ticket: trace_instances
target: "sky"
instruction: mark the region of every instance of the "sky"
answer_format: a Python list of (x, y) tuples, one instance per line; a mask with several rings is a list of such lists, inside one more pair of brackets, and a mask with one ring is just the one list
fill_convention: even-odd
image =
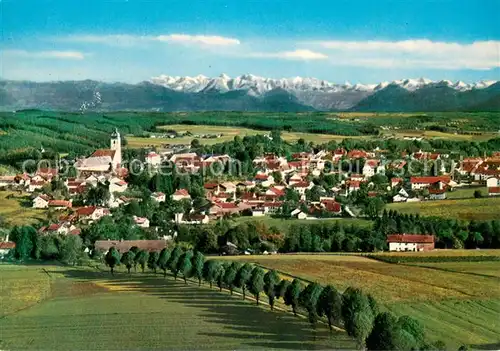
[(0, 77), (4, 79), (45, 81), (94, 79), (103, 81), (137, 83), (158, 75), (183, 76), (203, 75), (213, 77), (224, 73), (232, 77), (247, 73), (272, 78), (295, 77), (313, 77), (337, 83), (375, 83), (399, 79), (424, 77), (435, 80), (446, 79), (456, 81), (500, 80), (500, 0), (377, 0), (356, 1), (330, 0), (321, 1), (309, 0), (235, 0), (229, 1), (207, 0), (160, 1), (118, 0), (0, 0)]

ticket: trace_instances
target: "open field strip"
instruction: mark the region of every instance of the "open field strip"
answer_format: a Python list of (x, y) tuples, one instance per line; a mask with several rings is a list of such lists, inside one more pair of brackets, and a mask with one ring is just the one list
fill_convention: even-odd
[[(5, 191), (0, 191), (0, 216), (3, 217), (8, 225), (15, 225), (32, 224), (37, 222), (46, 216), (46, 211), (26, 206), (26, 207), (20, 203), (24, 201), (29, 201), (27, 193), (19, 195), (19, 192)], [(10, 194), (13, 197), (7, 198)], [(29, 206), (31, 206), (31, 202), (29, 202)]]
[[(52, 292), (51, 297), (36, 305), (0, 319), (1, 338), (0, 349), (46, 349), (55, 350), (78, 349), (187, 349), (353, 349), (356, 345), (344, 332), (335, 331), (331, 334), (325, 326), (313, 331), (306, 320), (281, 311), (271, 312), (267, 306), (256, 307), (254, 302), (243, 300), (236, 294), (231, 298), (228, 293), (209, 289), (206, 284), (200, 288), (192, 283), (185, 285), (181, 279), (175, 281), (170, 277), (138, 273), (130, 275), (120, 272), (113, 277), (107, 272), (99, 272), (86, 268), (57, 268), (45, 266), (51, 277)], [(30, 270), (40, 273), (40, 267), (31, 266)]]
[(387, 210), (394, 210), (404, 214), (419, 214), (422, 216), (435, 216), (447, 218), (466, 220), (487, 220), (500, 219), (500, 197), (489, 197), (491, 198), (467, 199), (442, 200), (404, 203), (392, 203), (387, 205)]
[(480, 191), (483, 196), (488, 196), (488, 192), (487, 187), (481, 186), (477, 187), (470, 187), (458, 188), (452, 191), (447, 192), (446, 197), (447, 195), (447, 199), (473, 199), (474, 197), (474, 192), (478, 190), (479, 191)]

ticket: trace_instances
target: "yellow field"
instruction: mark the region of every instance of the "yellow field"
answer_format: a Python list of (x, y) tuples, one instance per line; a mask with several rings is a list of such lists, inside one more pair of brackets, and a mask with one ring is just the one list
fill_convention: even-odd
[[(201, 144), (210, 145), (233, 140), (236, 135), (241, 137), (262, 134), (269, 134), (269, 131), (256, 130), (247, 128), (220, 126), (198, 125), (168, 125), (158, 127), (161, 130), (174, 130), (180, 133), (189, 132), (193, 134), (224, 134), (219, 138), (198, 138)], [(148, 147), (157, 147), (168, 144), (173, 145), (186, 144), (190, 144), (194, 137), (189, 136), (178, 138), (147, 138), (130, 136), (126, 136), (129, 148)], [(348, 136), (310, 133), (292, 132), (282, 132), (282, 139), (293, 142), (301, 138), (308, 142), (313, 142), (317, 144), (325, 143), (332, 140), (341, 141), (346, 138), (370, 138), (366, 136)]]
[(395, 210), (404, 214), (408, 213), (419, 214), (422, 216), (437, 216), (445, 218), (449, 218), (465, 220), (487, 220), (500, 219), (500, 197), (495, 198), (465, 199), (448, 200), (400, 203), (392, 203), (387, 205), (387, 210)]
[[(20, 202), (25, 202), (31, 206), (31, 202), (28, 203), (29, 199), (25, 193), (20, 195), (16, 192), (8, 191), (0, 191), (0, 215), (8, 225), (15, 225), (32, 224), (42, 220), (45, 216), (45, 210), (33, 209), (32, 207), (22, 206)], [(13, 198), (7, 199), (8, 195), (13, 195)]]
[[(399, 265), (376, 261), (362, 256), (330, 255), (272, 255), (268, 256), (243, 256), (231, 257), (227, 259), (235, 259), (257, 263), (267, 268), (275, 269), (300, 278), (311, 281), (317, 281), (323, 284), (332, 284), (342, 291), (349, 286), (356, 286), (371, 292), (380, 302), (391, 303), (405, 301), (426, 301), (453, 298), (471, 298), (500, 297), (500, 287), (498, 281), (483, 277), (476, 277), (472, 278), (468, 275), (435, 270), (416, 266)], [(500, 262), (496, 262), (497, 266), (500, 270)], [(465, 265), (469, 263), (461, 263)]]
[[(349, 286), (356, 286), (373, 295), (381, 305), (381, 310), (388, 310), (398, 315), (409, 315), (420, 321), (426, 327), (426, 335), (432, 340), (444, 340), (449, 349), (456, 349), (463, 343), (482, 350), (487, 345), (496, 345), (500, 339), (500, 321), (498, 317), (500, 310), (500, 286), (499, 281), (500, 261), (490, 262), (453, 262), (441, 264), (425, 263), (414, 265), (391, 264), (377, 261), (362, 256), (330, 255), (298, 255), (247, 256), (227, 257), (227, 259), (252, 262), (282, 272), (281, 276), (288, 279), (295, 277), (308, 281), (314, 281), (324, 284), (331, 284), (341, 291)], [(499, 250), (469, 251), (459, 250), (455, 253), (441, 251), (429, 254), (437, 255), (441, 254), (450, 255), (471, 254), (499, 255)]]

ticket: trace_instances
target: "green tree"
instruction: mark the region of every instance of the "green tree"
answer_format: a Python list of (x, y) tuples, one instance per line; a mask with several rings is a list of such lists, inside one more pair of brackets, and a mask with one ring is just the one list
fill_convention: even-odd
[(370, 332), (372, 328), (374, 316), (368, 298), (360, 289), (349, 287), (344, 292), (342, 296), (342, 307), (341, 311), (344, 322), (344, 326), (349, 336), (350, 336), (356, 339), (360, 347), (362, 347), (366, 338)]
[(282, 279), (276, 286), (276, 291), (275, 293), (276, 299), (282, 298), (284, 299), (285, 294), (289, 285), (290, 285), (290, 281), (289, 281), (286, 279)]
[(373, 324), (373, 328), (370, 333), (366, 340), (366, 346), (368, 350), (397, 350), (396, 340), (397, 336), (397, 328), (396, 324), (397, 322), (396, 318), (390, 312), (384, 312), (377, 315), (375, 319)]
[(269, 304), (272, 311), (274, 308), (274, 304), (277, 293), (277, 288), (280, 281), (278, 273), (274, 270), (268, 270), (264, 276), (264, 291), (268, 297)]
[(107, 253), (105, 257), (105, 261), (108, 266), (110, 267), (111, 273), (113, 276), (114, 274), (114, 268), (118, 265), (120, 264), (120, 253), (113, 247), (111, 247)]
[(64, 237), (60, 250), (61, 260), (64, 263), (72, 265), (75, 265), (81, 256), (83, 252), (83, 244), (82, 240), (79, 235), (69, 235)]
[(330, 330), (331, 332), (333, 329), (333, 324), (340, 322), (341, 318), (341, 314), (342, 300), (340, 293), (331, 285), (327, 285), (323, 290), (320, 296), (318, 306), (318, 312), (319, 316), (326, 316)]
[(316, 324), (318, 317), (318, 302), (321, 295), (323, 289), (322, 286), (317, 283), (311, 283), (299, 294), (299, 304), (305, 308), (308, 313), (308, 317), (309, 321), (314, 328)]
[(216, 275), (216, 281), (220, 291), (222, 291), (223, 285), (224, 287), (225, 270), (227, 266), (223, 264), (219, 264), (217, 268)]
[(33, 227), (27, 226), (17, 227), (17, 226), (12, 229), (10, 236), (16, 245), (15, 250), (15, 256), (17, 259), (24, 260), (30, 258), (32, 252), (34, 248), (34, 238), (36, 238), (36, 231)]
[(158, 266), (159, 252), (155, 251), (154, 251), (150, 253), (148, 259), (148, 268), (154, 271), (154, 273), (156, 273)]
[(219, 266), (221, 266), (221, 262), (214, 260), (208, 260), (204, 262), (203, 272), (203, 276), (205, 280), (209, 283), (211, 289), (212, 287), (214, 282), (216, 282), (217, 276), (217, 274), (219, 270)]
[(302, 286), (299, 280), (298, 279), (294, 279), (291, 284), (288, 285), (284, 295), (284, 301), (287, 306), (291, 306), (293, 312), (296, 317), (297, 314), (297, 308), (299, 305), (299, 298), (302, 290)]
[(224, 285), (230, 290), (230, 293), (232, 296), (234, 288), (236, 285), (236, 278), (241, 267), (240, 263), (234, 262), (228, 266), (224, 271), (223, 280)]
[(148, 251), (144, 250), (139, 250), (134, 258), (135, 263), (140, 265), (142, 270), (142, 273), (144, 273), (145, 269), (145, 267), (148, 261), (149, 255)]
[(129, 274), (130, 274), (130, 271), (134, 264), (134, 261), (135, 255), (133, 251), (128, 251), (123, 254), (121, 258), (121, 263), (125, 265), (127, 269)]
[(168, 265), (168, 261), (170, 257), (170, 252), (167, 248), (163, 248), (160, 252), (157, 262), (157, 266), (161, 269), (163, 270), (164, 276), (165, 278), (167, 274)]
[(398, 326), (405, 331), (412, 335), (417, 345), (420, 349), (425, 343), (425, 330), (423, 325), (417, 320), (409, 316), (401, 316), (398, 320)]
[(177, 265), (177, 271), (181, 272), (182, 273), (185, 284), (187, 285), (187, 279), (191, 277), (192, 276), (193, 268), (192, 263), (193, 253), (192, 249), (185, 252), (180, 255)]
[(168, 265), (170, 270), (174, 275), (174, 278), (176, 281), (179, 270), (178, 269), (178, 263), (179, 259), (183, 252), (182, 248), (180, 246), (176, 246), (172, 251), (168, 261)]
[(200, 252), (196, 251), (192, 259), (193, 275), (198, 279), (199, 285), (201, 287), (201, 283), (204, 276), (203, 274), (204, 270), (205, 259), (204, 255)]
[(239, 269), (236, 275), (235, 280), (235, 286), (240, 288), (242, 289), (243, 299), (245, 299), (246, 287), (248, 281), (249, 281), (253, 268), (251, 264), (247, 263), (245, 263)]
[(247, 287), (249, 291), (249, 292), (253, 294), (256, 300), (257, 305), (259, 304), (259, 300), (260, 294), (263, 290), (264, 286), (264, 277), (265, 273), (263, 269), (257, 266), (252, 270), (250, 278), (247, 283)]

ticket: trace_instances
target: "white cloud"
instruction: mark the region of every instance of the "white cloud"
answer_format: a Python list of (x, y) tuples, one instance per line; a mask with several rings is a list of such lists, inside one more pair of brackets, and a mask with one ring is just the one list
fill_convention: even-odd
[(153, 36), (140, 36), (124, 34), (114, 34), (112, 35), (72, 35), (56, 39), (60, 41), (98, 44), (102, 44), (116, 46), (133, 46), (147, 42), (165, 42), (185, 44), (191, 44), (209, 46), (223, 46), (236, 45), (241, 44), (239, 40), (234, 38), (218, 36), (197, 35), (179, 34), (173, 34)]
[(263, 52), (251, 53), (247, 56), (259, 58), (273, 58), (293, 60), (321, 60), (329, 58), (327, 55), (317, 52), (312, 51), (307, 49), (298, 49), (293, 51), (271, 52)]
[(332, 63), (342, 65), (388, 68), (420, 68), (457, 69), (466, 69), (485, 70), (500, 67), (500, 41), (478, 41), (466, 44), (451, 42), (435, 42), (424, 39), (418, 40), (388, 41), (323, 41), (309, 43), (329, 50), (329, 56), (333, 58)]
[(77, 60), (81, 60), (85, 58), (85, 56), (83, 53), (76, 51), (40, 51), (32, 52), (24, 50), (4, 50), (1, 55), (8, 57), (26, 58), (45, 59), (60, 59)]
[(183, 43), (190, 43), (207, 45), (212, 46), (219, 46), (238, 45), (241, 43), (238, 39), (226, 37), (218, 36), (193, 35), (181, 34), (171, 34), (169, 35), (160, 35), (154, 38), (156, 40), (161, 41)]

